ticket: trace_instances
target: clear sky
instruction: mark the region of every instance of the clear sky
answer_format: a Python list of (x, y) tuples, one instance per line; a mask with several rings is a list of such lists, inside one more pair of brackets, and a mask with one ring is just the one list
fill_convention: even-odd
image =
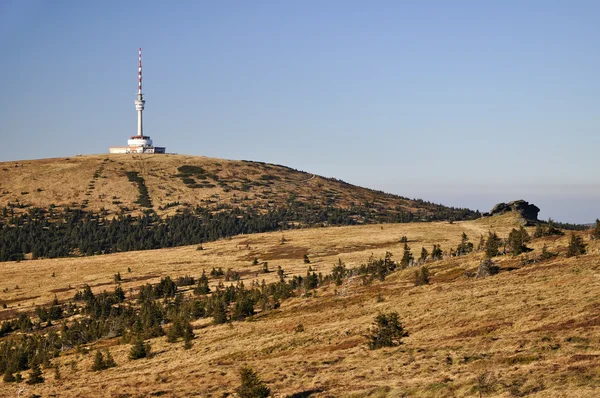
[(122, 145), (136, 130), (137, 47), (144, 48), (145, 133), (170, 152), (277, 163), (396, 194), (487, 211), (497, 202), (524, 198), (542, 208), (541, 217), (568, 222), (593, 222), (600, 214), (600, 55), (600, 0), (430, 1), (160, 1), (1, 0), (0, 9), (0, 161), (104, 153), (109, 146)]

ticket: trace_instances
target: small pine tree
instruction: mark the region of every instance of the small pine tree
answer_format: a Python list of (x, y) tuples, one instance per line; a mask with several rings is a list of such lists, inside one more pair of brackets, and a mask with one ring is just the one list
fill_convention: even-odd
[(368, 337), (368, 347), (372, 350), (384, 347), (390, 347), (400, 345), (402, 338), (408, 336), (408, 334), (404, 329), (399, 320), (398, 312), (392, 312), (387, 314), (383, 313), (379, 314), (375, 319), (374, 330)]
[(259, 263), (259, 261), (257, 257), (254, 257), (254, 259), (252, 265), (258, 265)]
[(434, 243), (431, 255), (432, 260), (438, 260), (442, 258), (443, 254), (443, 252), (441, 248), (441, 245), (435, 245)]
[(129, 358), (133, 360), (149, 357), (150, 355), (150, 351), (151, 347), (149, 343), (145, 343), (142, 337), (140, 335), (134, 342), (132, 346), (129, 354)]
[(464, 255), (469, 253), (473, 251), (473, 244), (470, 242), (468, 237), (464, 231), (461, 238), (461, 242), (457, 248), (456, 252), (458, 256)]
[(218, 298), (215, 303), (212, 315), (213, 317), (213, 323), (216, 324), (222, 324), (227, 322), (227, 317), (226, 306), (222, 299)]
[(102, 352), (98, 350), (95, 355), (93, 364), (92, 365), (91, 370), (94, 371), (100, 371), (106, 369), (106, 364)]
[(490, 232), (488, 233), (488, 237), (486, 241), (485, 246), (486, 257), (491, 258), (499, 255), (499, 250), (501, 242), (501, 240), (497, 235), (495, 232)]
[(110, 368), (118, 366), (117, 365), (113, 357), (108, 349), (105, 349), (105, 361), (104, 361), (106, 368)]
[(477, 251), (482, 251), (485, 245), (485, 239), (482, 233), (480, 236), (480, 239), (477, 247)]
[(530, 241), (530, 236), (522, 225), (519, 230), (513, 228), (510, 233), (508, 239), (508, 246), (513, 255), (516, 256), (525, 252), (531, 251), (531, 249), (526, 246), (526, 243)]
[(263, 262), (263, 273), (268, 273), (270, 272), (268, 266), (268, 262)]
[(424, 247), (422, 247), (420, 258), (419, 258), (421, 262), (425, 262), (429, 254), (426, 248)]
[(240, 398), (264, 398), (269, 397), (271, 392), (269, 388), (261, 381), (257, 374), (251, 367), (245, 367), (240, 370), (241, 385), (236, 389), (236, 393), (238, 394)]
[(413, 259), (413, 256), (407, 243), (404, 243), (403, 256), (401, 260), (401, 266), (404, 268), (408, 267), (411, 263)]
[(183, 330), (181, 322), (179, 318), (180, 317), (175, 317), (170, 328), (169, 329), (167, 333), (167, 341), (170, 343), (175, 343), (179, 337), (183, 336)]
[(305, 254), (304, 253), (303, 260), (305, 264), (309, 264), (310, 262), (310, 260), (307, 254)]
[(122, 280), (120, 273), (121, 272), (119, 272), (114, 275), (114, 282), (117, 283), (121, 282)]
[(194, 337), (193, 329), (190, 323), (186, 320), (183, 325), (183, 333), (184, 345), (184, 349), (190, 349), (192, 346), (192, 340), (193, 340), (195, 336)]
[(424, 266), (423, 265), (420, 269), (416, 270), (415, 271), (415, 286), (417, 286), (429, 284), (430, 280), (429, 277), (429, 271), (428, 267)]
[(544, 244), (543, 248), (542, 246), (542, 251), (540, 255), (540, 260), (546, 260), (554, 257), (557, 256), (557, 253), (550, 252), (547, 247), (548, 246)]
[(34, 363), (31, 367), (31, 371), (28, 379), (26, 383), (31, 385), (36, 384), (42, 383), (44, 382), (44, 378), (42, 374), (42, 371), (39, 364), (38, 363)]
[(600, 220), (598, 219), (597, 218), (595, 225), (595, 227), (592, 232), (592, 237), (595, 239), (600, 239)]
[(567, 252), (566, 257), (571, 257), (586, 254), (586, 245), (583, 241), (581, 237), (571, 232), (571, 236)]

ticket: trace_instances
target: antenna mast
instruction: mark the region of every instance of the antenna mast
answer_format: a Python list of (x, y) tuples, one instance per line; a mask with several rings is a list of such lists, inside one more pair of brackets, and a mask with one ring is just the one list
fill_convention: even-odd
[(138, 89), (137, 98), (135, 101), (136, 110), (138, 111), (138, 120), (137, 137), (143, 137), (143, 132), (142, 113), (145, 106), (145, 102), (143, 98), (142, 87), (142, 50), (143, 49), (139, 48), (138, 57)]

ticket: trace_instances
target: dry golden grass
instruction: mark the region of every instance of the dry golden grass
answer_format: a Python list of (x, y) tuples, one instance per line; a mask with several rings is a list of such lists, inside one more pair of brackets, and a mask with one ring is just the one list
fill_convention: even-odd
[[(600, 317), (598, 297), (600, 290), (600, 259), (598, 242), (590, 242), (590, 255), (567, 259), (563, 255), (545, 262), (521, 266), (519, 258), (498, 257), (502, 272), (487, 279), (465, 278), (465, 270), (475, 270), (482, 253), (430, 263), (432, 284), (414, 287), (414, 268), (395, 273), (384, 282), (363, 286), (355, 279), (345, 289), (332, 286), (318, 290), (317, 297), (289, 299), (277, 310), (255, 316), (252, 320), (213, 327), (207, 319), (194, 323), (196, 337), (192, 350), (183, 350), (182, 343), (168, 344), (164, 337), (151, 340), (155, 355), (149, 359), (128, 361), (129, 345), (119, 345), (117, 340), (104, 340), (88, 348), (109, 347), (119, 367), (96, 373), (90, 371), (93, 355), (66, 351), (58, 359), (62, 380), (53, 380), (53, 370), (45, 370), (46, 383), (28, 387), (28, 394), (67, 397), (125, 397), (152, 396), (181, 397), (219, 397), (232, 392), (239, 383), (237, 372), (242, 365), (251, 365), (279, 397), (315, 390), (314, 397), (475, 397), (477, 378), (487, 371), (493, 376), (492, 392), (483, 396), (597, 397), (600, 386)], [(3, 263), (0, 269), (0, 289), (9, 288), (0, 297), (10, 305), (1, 315), (51, 301), (55, 293), (61, 301), (69, 299), (86, 282), (96, 291), (113, 288), (113, 275), (120, 271), (126, 289), (157, 280), (162, 276), (198, 275), (214, 266), (240, 270), (246, 285), (265, 276), (251, 263), (254, 256), (274, 269), (280, 264), (288, 273), (304, 274), (307, 268), (301, 257), (308, 252), (314, 269), (327, 273), (340, 257), (349, 267), (367, 261), (370, 255), (381, 257), (389, 249), (398, 260), (402, 253), (401, 236), (406, 235), (414, 254), (439, 242), (445, 250), (457, 245), (464, 230), (474, 242), (492, 227), (503, 237), (519, 221), (509, 215), (475, 222), (380, 225), (311, 229), (237, 237), (204, 245), (205, 250), (188, 247), (90, 257)], [(364, 336), (379, 311), (397, 311), (410, 334), (399, 347), (368, 351)], [(569, 236), (564, 237), (535, 240), (530, 258), (537, 256), (544, 243), (552, 250), (564, 252)], [(16, 385), (1, 383), (1, 396), (16, 396)], [(305, 328), (303, 332), (293, 331), (299, 323)]]
[[(0, 207), (19, 202), (46, 209), (52, 204), (61, 207), (78, 207), (86, 200), (88, 210), (98, 211), (104, 209), (113, 214), (127, 208), (134, 214), (139, 214), (140, 208), (135, 203), (138, 197), (137, 184), (128, 181), (125, 171), (137, 171), (144, 179), (155, 210), (159, 215), (174, 214), (178, 208), (219, 203), (224, 205), (262, 207), (285, 203), (290, 197), (316, 204), (329, 204), (333, 206), (344, 207), (369, 201), (390, 209), (400, 206), (407, 210), (413, 209), (414, 202), (352, 185), (279, 166), (260, 163), (210, 158), (199, 156), (171, 155), (103, 155), (6, 162), (0, 162)], [(184, 184), (177, 168), (183, 165), (202, 166), (208, 173), (218, 176), (218, 182), (209, 177), (205, 180), (215, 186), (208, 188), (191, 188)], [(276, 180), (268, 181), (261, 179), (265, 175), (274, 176)], [(160, 208), (178, 201), (180, 206)], [(97, 171), (100, 177), (93, 178)]]

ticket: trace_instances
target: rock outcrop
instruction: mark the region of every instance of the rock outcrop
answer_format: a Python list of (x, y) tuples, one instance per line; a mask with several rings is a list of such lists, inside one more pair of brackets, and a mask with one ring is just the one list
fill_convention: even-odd
[(540, 209), (535, 205), (523, 200), (517, 200), (506, 203), (499, 203), (494, 206), (492, 210), (488, 213), (482, 214), (485, 216), (490, 216), (504, 214), (508, 212), (514, 211), (520, 214), (524, 218), (529, 221), (536, 221), (539, 219), (537, 217), (539, 213)]

